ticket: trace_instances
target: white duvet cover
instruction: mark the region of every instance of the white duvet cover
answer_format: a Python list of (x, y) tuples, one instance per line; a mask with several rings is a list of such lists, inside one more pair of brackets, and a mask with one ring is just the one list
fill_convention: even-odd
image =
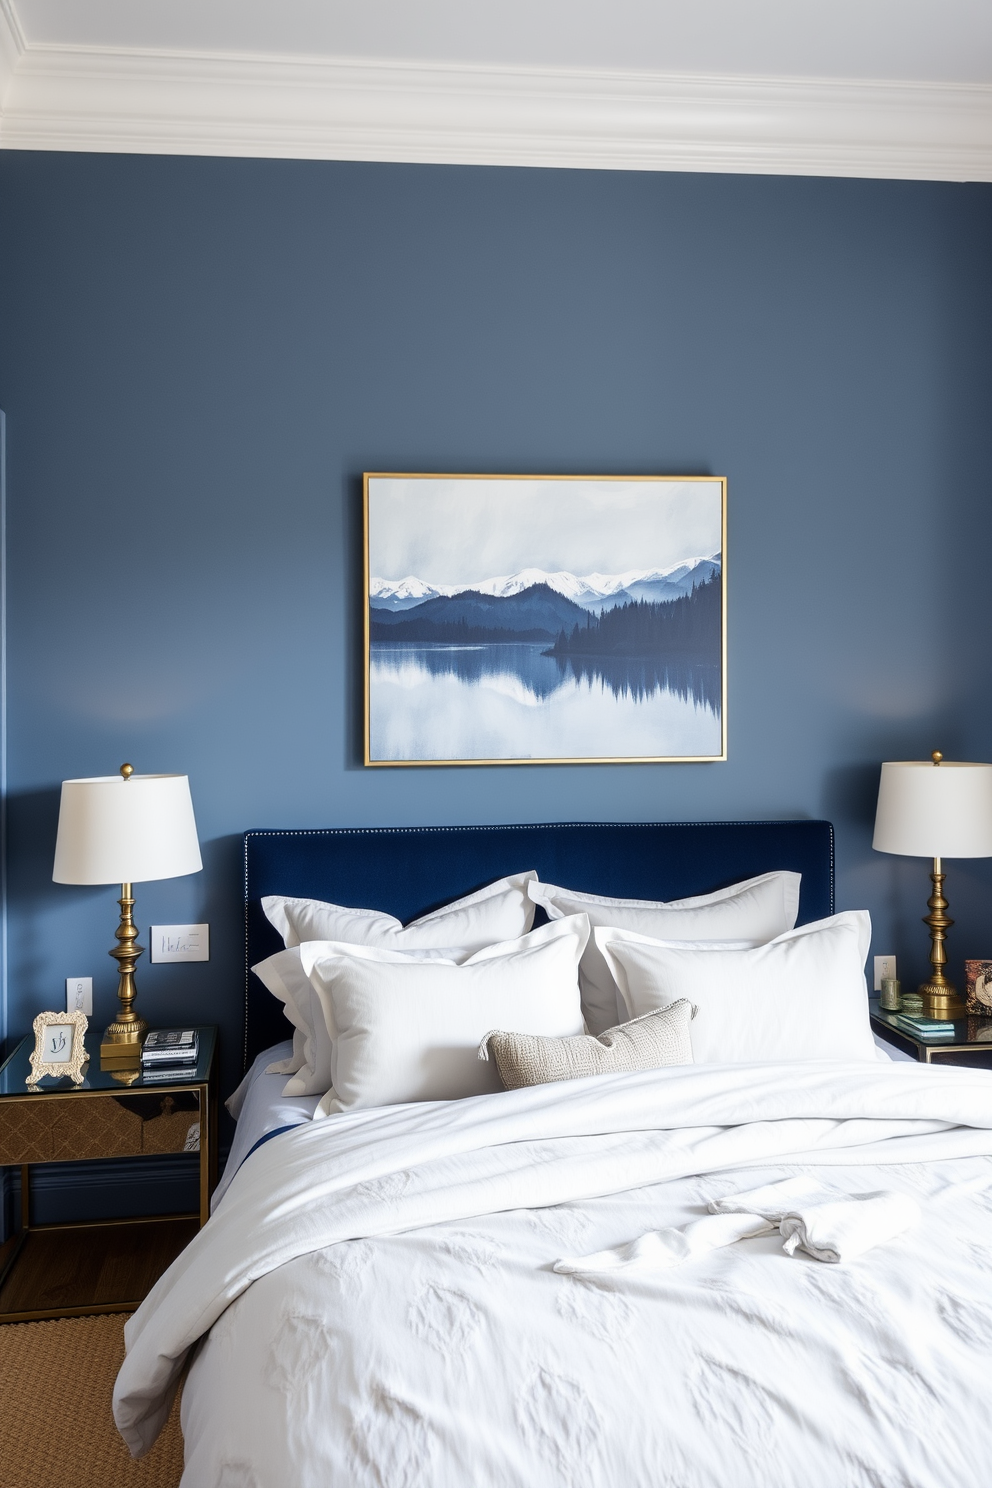
[[(688, 1067), (571, 1082), (460, 1101), (362, 1111), (299, 1127), (268, 1142), (247, 1158), (218, 1211), (126, 1326), (127, 1354), (115, 1392), (116, 1421), (135, 1455), (147, 1449), (162, 1425), (188, 1350), (201, 1338), (182, 1395), (187, 1488), (650, 1488), (985, 1488), (992, 1451), (992, 1074), (955, 1067), (815, 1064)], [(778, 1235), (745, 1240), (672, 1271), (581, 1279), (552, 1272), (558, 1256), (590, 1252), (702, 1216), (708, 1200), (809, 1167), (842, 1194), (901, 1187), (922, 1204), (919, 1227), (843, 1266), (784, 1255)]]

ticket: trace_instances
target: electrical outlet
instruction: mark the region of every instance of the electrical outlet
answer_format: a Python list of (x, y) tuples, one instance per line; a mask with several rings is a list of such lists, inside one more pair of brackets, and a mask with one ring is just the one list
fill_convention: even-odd
[(66, 1012), (80, 1011), (89, 1018), (93, 1016), (93, 977), (66, 978)]
[(209, 961), (209, 924), (152, 926), (150, 930), (151, 944), (151, 961), (156, 963), (201, 962)]
[(895, 955), (874, 956), (874, 989), (876, 993), (880, 992), (882, 980), (886, 978), (891, 978), (895, 979), (897, 975)]

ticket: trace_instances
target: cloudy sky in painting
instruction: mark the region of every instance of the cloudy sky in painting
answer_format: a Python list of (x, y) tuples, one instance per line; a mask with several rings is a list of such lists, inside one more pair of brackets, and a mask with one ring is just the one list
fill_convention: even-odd
[(371, 577), (397, 580), (411, 575), (434, 584), (467, 584), (533, 567), (550, 572), (565, 570), (578, 575), (665, 568), (689, 557), (713, 555), (721, 550), (721, 495), (719, 483), (611, 481), (452, 480), (373, 478), (370, 482), (369, 556)]

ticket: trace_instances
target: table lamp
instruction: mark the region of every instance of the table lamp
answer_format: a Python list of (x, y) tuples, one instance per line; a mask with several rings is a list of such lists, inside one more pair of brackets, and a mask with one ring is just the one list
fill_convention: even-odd
[(934, 751), (930, 761), (887, 762), (882, 765), (873, 841), (876, 851), (933, 858), (932, 893), (927, 902), (930, 913), (924, 918), (931, 935), (931, 977), (919, 987), (926, 1015), (940, 1020), (963, 1016), (966, 1006), (945, 974), (947, 932), (954, 922), (947, 916), (948, 902), (943, 895), (943, 858), (992, 856), (992, 764), (947, 762), (939, 751)]
[(89, 885), (119, 883), (121, 918), (116, 934), (118, 945), (108, 953), (119, 963), (118, 1015), (102, 1035), (101, 1060), (104, 1064), (135, 1064), (148, 1025), (135, 1012), (134, 968), (144, 948), (137, 944), (138, 931), (133, 921), (132, 883), (176, 877), (200, 871), (202, 865), (188, 781), (185, 775), (135, 775), (131, 764), (123, 764), (117, 776), (67, 780), (62, 785), (53, 881)]

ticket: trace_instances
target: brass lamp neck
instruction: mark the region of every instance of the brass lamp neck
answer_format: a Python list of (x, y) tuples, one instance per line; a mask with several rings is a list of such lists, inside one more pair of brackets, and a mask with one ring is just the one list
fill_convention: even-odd
[(947, 913), (948, 902), (943, 893), (944, 875), (941, 858), (935, 856), (931, 874), (932, 892), (927, 902), (930, 913), (922, 920), (929, 927), (931, 943), (930, 952), (931, 976), (919, 989), (927, 1015), (939, 1019), (952, 1019), (964, 1015), (965, 1007), (952, 982), (948, 979), (945, 969), (947, 964), (946, 943), (947, 933), (954, 923)]
[(117, 1016), (104, 1033), (103, 1045), (131, 1045), (136, 1051), (147, 1032), (147, 1023), (137, 1015), (134, 1009), (136, 994), (134, 970), (144, 948), (137, 943), (138, 931), (133, 918), (134, 901), (131, 883), (122, 883), (119, 902), (121, 914), (116, 934), (117, 945), (107, 953), (117, 961), (119, 969), (118, 995), (119, 1005)]

